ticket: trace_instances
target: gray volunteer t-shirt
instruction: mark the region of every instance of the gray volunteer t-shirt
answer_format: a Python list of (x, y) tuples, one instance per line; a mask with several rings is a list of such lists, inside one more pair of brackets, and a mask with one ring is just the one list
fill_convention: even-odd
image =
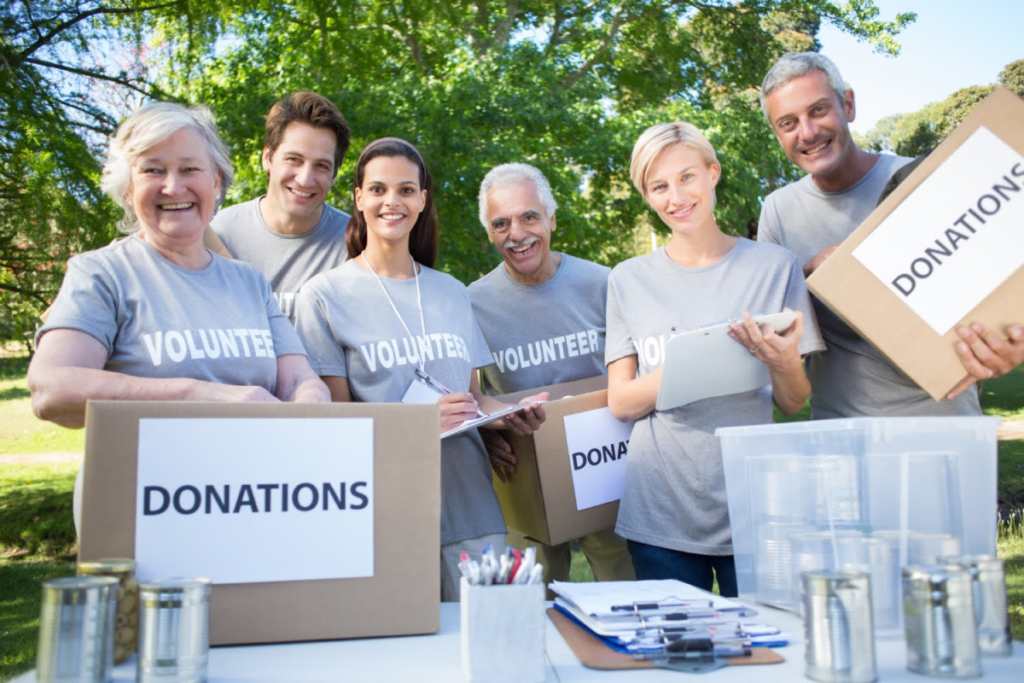
[(604, 374), (605, 308), (609, 268), (563, 254), (558, 269), (548, 281), (537, 285), (525, 285), (513, 280), (503, 263), (468, 287), (473, 309), (493, 357), (493, 363), (483, 369), (486, 385), (497, 394), (505, 394)]
[(266, 277), (284, 313), (295, 323), (294, 300), (303, 284), (315, 275), (338, 266), (347, 259), (345, 232), (350, 218), (348, 214), (326, 204), (320, 220), (312, 230), (300, 235), (285, 235), (273, 231), (264, 220), (258, 207), (262, 197), (220, 210), (210, 225), (235, 259), (251, 264)]
[[(399, 403), (413, 380), (421, 354), (428, 374), (453, 392), (468, 391), (473, 370), (490, 362), (488, 349), (476, 322), (465, 286), (450, 276), (422, 266), (419, 278), (426, 334), (422, 333), (415, 280), (380, 279), (416, 341), (410, 339), (373, 274), (352, 260), (331, 271), (316, 276), (303, 287), (296, 302), (297, 330), (309, 352), (310, 364), (319, 375), (347, 377), (354, 401)], [(492, 486), (489, 462), (479, 433), (475, 429), (442, 441), (441, 456), (442, 511), (441, 524), (441, 545), (494, 533), (506, 533), (503, 517)]]
[(196, 272), (176, 265), (135, 234), (106, 247), (71, 258), (66, 276), (46, 323), (36, 334), (36, 343), (48, 331), (60, 328), (74, 329), (89, 334), (105, 346), (109, 356), (104, 369), (141, 377), (164, 378), (189, 378), (239, 386), (261, 386), (274, 394), (277, 376), (277, 355), (305, 354), (297, 334), (279, 308), (265, 279), (251, 265), (214, 255), (209, 266)]
[[(798, 347), (803, 355), (823, 349), (799, 263), (791, 253), (777, 247), (742, 239), (719, 261), (707, 267), (687, 268), (674, 263), (661, 248), (646, 256), (631, 259), (612, 269), (608, 289), (606, 363), (636, 354), (640, 377), (662, 366), (664, 346), (673, 334), (740, 316), (746, 311), (756, 314), (780, 312), (785, 306), (804, 313), (804, 334)], [(731, 537), (721, 452), (713, 431), (720, 427), (770, 423), (772, 419), (771, 385), (753, 391), (702, 400), (668, 411), (655, 410), (635, 422), (630, 440), (625, 483), (615, 531), (624, 538), (668, 549), (704, 555), (732, 555)]]
[[(937, 402), (815, 297), (813, 303), (828, 350), (809, 359), (807, 373), (812, 386), (811, 406), (814, 419), (869, 416), (922, 416), (981, 415), (977, 389), (973, 386), (953, 401)], [(758, 241), (783, 246), (796, 254), (802, 266), (823, 249), (842, 242), (870, 215), (891, 175), (911, 159), (881, 154), (874, 166), (865, 177), (846, 190), (828, 193), (820, 191), (810, 175), (769, 195), (764, 202), (758, 228)]]

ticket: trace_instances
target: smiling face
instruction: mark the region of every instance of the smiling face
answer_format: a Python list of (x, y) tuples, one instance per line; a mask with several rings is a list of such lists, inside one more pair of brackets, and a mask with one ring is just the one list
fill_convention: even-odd
[(555, 266), (550, 257), (550, 245), (551, 233), (555, 228), (555, 217), (548, 215), (533, 182), (526, 181), (507, 187), (491, 187), (487, 192), (486, 205), (489, 240), (497, 249), (504, 260), (508, 272), (517, 281), (533, 284), (545, 281), (554, 274)]
[(140, 236), (157, 246), (179, 246), (202, 240), (203, 232), (213, 216), (220, 187), (220, 175), (214, 166), (201, 135), (193, 129), (182, 127), (165, 140), (140, 154), (132, 166), (131, 181), (127, 196), (138, 219)]
[(702, 228), (715, 227), (713, 214), (714, 202), (714, 188), (719, 179), (720, 169), (717, 164), (708, 165), (698, 150), (677, 142), (665, 148), (653, 161), (647, 171), (645, 198), (666, 225), (676, 234), (690, 234)]
[(814, 71), (805, 75), (794, 78), (771, 92), (765, 99), (770, 123), (787, 157), (796, 165), (819, 181), (827, 184), (851, 166), (857, 150), (849, 130), (849, 124), (855, 118), (854, 93), (848, 89), (841, 98), (831, 87), (824, 72)]
[(268, 225), (277, 232), (288, 234), (300, 234), (314, 228), (319, 220), (327, 195), (336, 177), (334, 165), (336, 138), (332, 131), (293, 121), (286, 128), (280, 144), (273, 153), (265, 147), (262, 158), (264, 170), (268, 173), (267, 197), (260, 204), (261, 211)]
[(412, 161), (404, 157), (382, 157), (372, 158), (365, 166), (362, 185), (355, 189), (356, 209), (362, 213), (367, 227), (367, 247), (379, 239), (394, 244), (408, 243), (410, 233), (426, 204), (427, 194), (425, 189), (421, 189), (419, 167)]

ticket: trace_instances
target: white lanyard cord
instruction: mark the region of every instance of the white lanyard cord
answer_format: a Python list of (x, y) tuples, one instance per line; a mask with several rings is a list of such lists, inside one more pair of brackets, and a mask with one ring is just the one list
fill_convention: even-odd
[[(374, 276), (380, 286), (392, 309), (404, 328), (417, 353), (419, 367), (421, 371), (425, 373), (423, 354), (416, 339), (411, 332), (389, 294), (382, 281), (368, 261), (365, 257), (365, 251), (359, 255), (367, 267)], [(425, 323), (420, 290), (418, 279), (418, 270), (415, 261), (410, 254), (410, 259), (412, 263), (417, 297), (417, 303), (419, 311), (424, 341), (426, 338)]]

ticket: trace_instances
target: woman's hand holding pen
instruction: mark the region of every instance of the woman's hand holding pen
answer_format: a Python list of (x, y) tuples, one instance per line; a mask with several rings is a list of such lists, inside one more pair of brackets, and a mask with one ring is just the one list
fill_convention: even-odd
[(466, 392), (453, 392), (439, 396), (438, 403), (441, 413), (441, 433), (458, 427), (467, 420), (478, 417), (479, 406), (472, 393)]
[(748, 311), (743, 314), (743, 322), (731, 325), (729, 335), (748, 350), (753, 356), (767, 365), (770, 370), (781, 371), (796, 369), (801, 367), (801, 357), (798, 347), (803, 331), (802, 313), (798, 311), (792, 325), (782, 333), (778, 333), (769, 325), (759, 326)]

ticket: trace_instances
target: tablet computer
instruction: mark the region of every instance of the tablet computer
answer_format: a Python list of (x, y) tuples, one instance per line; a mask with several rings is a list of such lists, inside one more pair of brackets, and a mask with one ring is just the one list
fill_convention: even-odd
[[(741, 320), (729, 320), (683, 333), (671, 338), (666, 345), (663, 373), (656, 405), (657, 410), (669, 410), (703, 399), (751, 391), (767, 384), (770, 380), (767, 366), (751, 354), (748, 349), (728, 335), (730, 326)], [(796, 315), (793, 311), (753, 316), (759, 325), (769, 325), (778, 333), (785, 332), (793, 323)]]

